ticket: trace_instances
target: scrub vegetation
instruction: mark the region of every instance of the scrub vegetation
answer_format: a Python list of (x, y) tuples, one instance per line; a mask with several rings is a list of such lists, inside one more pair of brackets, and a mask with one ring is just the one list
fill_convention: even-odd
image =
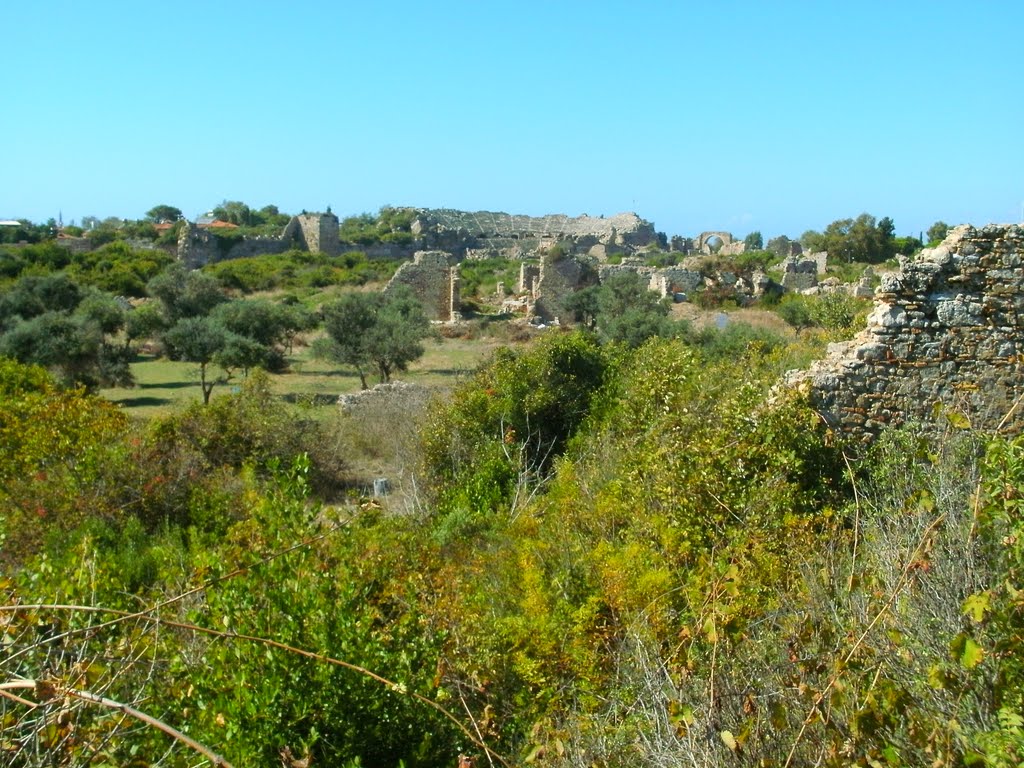
[[(847, 445), (795, 394), (777, 388), (781, 371), (802, 364), (859, 324), (864, 306), (835, 299), (785, 299), (774, 308), (788, 325), (686, 322), (624, 280), (581, 298), (579, 327), (503, 336), (504, 322), (485, 317), (434, 338), (401, 335), (423, 326), (410, 296), (387, 305), (364, 287), (297, 296), (287, 290), (254, 295), (210, 272), (130, 266), (149, 257), (128, 248), (123, 269), (144, 281), (139, 302), (120, 302), (65, 264), (8, 273), (0, 297), (0, 722), (0, 755), (5, 765), (452, 766), (464, 755), (480, 765), (602, 766), (1017, 766), (1024, 760), (1024, 664), (1021, 660), (1024, 438), (978, 432), (953, 416), (942, 435), (907, 427), (885, 434), (869, 451)], [(360, 400), (344, 410), (285, 395), (313, 388), (310, 372), (357, 392), (360, 376), (388, 379), (405, 367), (431, 385)], [(193, 396), (143, 414), (105, 398), (134, 373), (142, 399), (163, 380)], [(45, 355), (57, 339), (81, 355)], [(376, 478), (389, 479), (389, 495), (370, 495)], [(309, 345), (318, 337), (324, 360), (311, 359)], [(363, 328), (355, 345), (345, 325)]]

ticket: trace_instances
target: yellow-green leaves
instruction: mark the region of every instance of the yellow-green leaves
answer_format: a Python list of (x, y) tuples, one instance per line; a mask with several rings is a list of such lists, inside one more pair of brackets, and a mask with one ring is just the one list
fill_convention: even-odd
[(950, 650), (953, 658), (957, 661), (966, 669), (972, 669), (982, 663), (985, 657), (985, 649), (972, 637), (965, 633), (961, 633), (954, 638), (950, 646)]

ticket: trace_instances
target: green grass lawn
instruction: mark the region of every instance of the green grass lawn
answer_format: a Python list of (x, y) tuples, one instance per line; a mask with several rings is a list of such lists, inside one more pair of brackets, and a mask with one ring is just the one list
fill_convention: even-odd
[[(136, 384), (133, 388), (111, 388), (102, 390), (102, 395), (125, 409), (130, 415), (145, 419), (173, 412), (190, 403), (201, 400), (198, 367), (194, 363), (176, 362), (144, 355), (131, 365)], [(361, 387), (355, 369), (313, 358), (308, 347), (299, 347), (290, 358), (290, 372), (271, 376), (274, 390), (287, 400), (322, 406), (332, 405), (338, 395), (356, 391)], [(396, 379), (440, 389), (449, 388), (487, 359), (502, 342), (488, 338), (470, 340), (438, 338), (426, 341), (424, 356), (411, 365), (408, 372), (397, 374)], [(228, 382), (214, 387), (213, 397), (230, 391), (242, 381), (239, 376)], [(376, 384), (376, 377), (368, 377), (368, 384)], [(213, 375), (221, 375), (221, 370), (214, 368)]]

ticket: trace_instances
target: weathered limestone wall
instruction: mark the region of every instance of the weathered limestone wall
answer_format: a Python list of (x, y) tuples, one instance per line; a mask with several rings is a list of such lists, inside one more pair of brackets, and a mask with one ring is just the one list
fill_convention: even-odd
[[(954, 229), (942, 244), (903, 264), (899, 272), (884, 275), (875, 295), (876, 305), (865, 330), (852, 341), (830, 347), (830, 355), (804, 372), (789, 375), (789, 383), (808, 387), (813, 403), (832, 426), (868, 442), (886, 426), (932, 419), (938, 410), (951, 409), (965, 413), (978, 428), (997, 427), (1024, 389), (1024, 226), (992, 225), (979, 229), (966, 225)], [(1020, 412), (1010, 425), (1020, 427), (1024, 414)]]
[(384, 290), (385, 294), (399, 285), (408, 285), (422, 305), (428, 318), (447, 322), (458, 319), (458, 312), (460, 304), (458, 268), (452, 265), (448, 254), (440, 251), (419, 251), (414, 254), (413, 261), (403, 264), (388, 283)]
[(319, 253), (336, 254), (340, 253), (339, 229), (339, 219), (332, 213), (324, 214), (302, 214), (291, 219), (281, 235), (281, 239), (304, 249), (312, 253)]
[(783, 270), (782, 285), (786, 290), (796, 292), (805, 291), (818, 285), (818, 270), (816, 261), (812, 259), (789, 257), (783, 263)]
[(659, 269), (652, 275), (650, 289), (658, 292), (663, 297), (677, 293), (689, 294), (704, 284), (704, 276), (698, 271), (692, 270), (681, 267), (668, 267)]
[(524, 263), (520, 267), (520, 272), (517, 284), (517, 293), (527, 293), (534, 294), (536, 287), (536, 282), (540, 274), (540, 269), (539, 265)]
[(534, 302), (534, 313), (547, 321), (560, 320), (567, 315), (564, 305), (565, 300), (574, 292), (597, 282), (597, 275), (592, 266), (582, 260), (572, 256), (557, 257), (548, 255), (541, 259), (539, 275), (535, 283)]
[(594, 248), (629, 253), (659, 241), (653, 225), (632, 213), (622, 213), (608, 218), (587, 216), (572, 217), (558, 214), (534, 217), (487, 211), (469, 212), (447, 209), (416, 209), (416, 218), (412, 225), (412, 232), (424, 248), (446, 250), (457, 259), (494, 257), (523, 258), (535, 257), (557, 244), (569, 245), (573, 254), (587, 254)]
[(229, 239), (219, 237), (211, 231), (199, 228), (190, 222), (181, 229), (178, 241), (177, 256), (186, 266), (193, 269), (224, 260), (283, 253), (292, 247), (292, 242), (277, 238), (261, 238)]

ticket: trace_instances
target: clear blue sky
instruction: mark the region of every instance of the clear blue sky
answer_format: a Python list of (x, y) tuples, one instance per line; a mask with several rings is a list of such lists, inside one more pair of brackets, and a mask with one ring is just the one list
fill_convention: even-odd
[(1024, 2), (960, 2), (667, 2), (485, 1), (385, 2), (139, 2), (37, 0), (2, 4), (0, 143), (0, 218), (80, 220), (85, 215), (139, 218), (156, 203), (175, 205), (191, 218), (228, 199), (288, 211), (332, 209), (342, 217), (392, 204), (522, 213), (611, 214), (632, 209), (670, 235), (716, 229), (793, 236), (863, 212), (894, 218), (897, 234), (917, 234), (939, 218), (952, 224), (1018, 221), (1024, 200)]

